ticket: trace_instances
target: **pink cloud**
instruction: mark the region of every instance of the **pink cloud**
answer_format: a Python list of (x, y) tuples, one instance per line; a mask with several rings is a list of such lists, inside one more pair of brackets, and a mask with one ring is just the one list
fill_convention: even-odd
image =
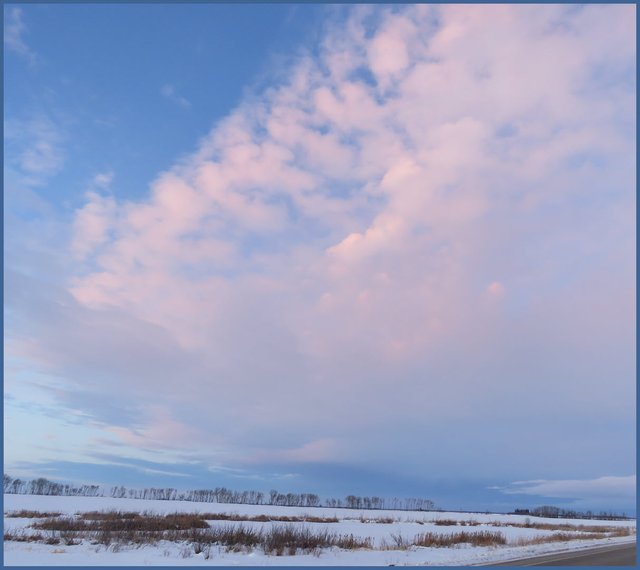
[(498, 298), (503, 296), (505, 292), (505, 288), (503, 284), (497, 281), (493, 281), (487, 288), (487, 292), (491, 295)]
[(277, 449), (261, 450), (253, 453), (244, 460), (250, 463), (272, 462), (295, 463), (316, 463), (333, 462), (344, 458), (339, 445), (333, 438), (321, 438), (306, 443), (298, 447), (286, 449)]
[(87, 192), (88, 201), (81, 209), (76, 212), (74, 223), (74, 240), (71, 247), (74, 253), (81, 258), (86, 257), (107, 241), (109, 232), (114, 224), (114, 216), (116, 212), (116, 204), (114, 198), (103, 196), (96, 192)]
[[(634, 55), (617, 37), (610, 39), (620, 51), (605, 46), (612, 29), (622, 38), (635, 37), (630, 7), (585, 7), (565, 22), (564, 7), (480, 6), (451, 7), (403, 7), (398, 14), (380, 12), (373, 30), (367, 30), (369, 9), (356, 10), (342, 28), (329, 31), (319, 58), (303, 57), (283, 80), (256, 101), (244, 102), (209, 134), (194, 155), (157, 177), (144, 200), (123, 203), (92, 193), (76, 215), (74, 250), (89, 259), (71, 279), (70, 291), (83, 308), (116, 309), (164, 331), (197, 365), (197, 373), (180, 381), (197, 406), (218, 397), (224, 415), (252, 425), (300, 425), (307, 445), (276, 451), (279, 458), (294, 461), (328, 460), (338, 453), (330, 440), (319, 435), (328, 407), (337, 402), (336, 425), (368, 427), (367, 407), (384, 411), (386, 399), (414, 393), (405, 416), (418, 421), (425, 413), (415, 402), (427, 393), (430, 418), (450, 411), (453, 399), (462, 411), (493, 392), (477, 380), (474, 366), (486, 370), (503, 349), (510, 316), (498, 298), (517, 297), (527, 318), (537, 319), (527, 303), (557, 286), (553, 278), (565, 268), (546, 270), (555, 258), (585, 259), (584, 252), (612, 248), (622, 266), (633, 257), (616, 245), (633, 238), (633, 193), (618, 185), (617, 196), (604, 193), (607, 170), (574, 172), (567, 163), (576, 155), (592, 153), (610, 161), (625, 160), (633, 143), (620, 118), (634, 115), (633, 98), (619, 86), (585, 89), (596, 61), (622, 66)], [(117, 432), (133, 445), (162, 439), (159, 423), (172, 425), (172, 416), (150, 423), (143, 433)], [(355, 73), (363, 65), (380, 83), (372, 86)], [(589, 289), (590, 298), (600, 298), (612, 285), (600, 283)], [(608, 210), (596, 206), (606, 196), (617, 203)], [(581, 205), (581, 222), (574, 221), (574, 204)], [(252, 439), (238, 427), (237, 440)], [(587, 230), (598, 219), (598, 233)], [(563, 339), (579, 334), (566, 329)]]
[(158, 406), (153, 406), (148, 410), (142, 423), (142, 427), (135, 429), (125, 427), (113, 426), (105, 426), (105, 431), (113, 435), (124, 444), (131, 447), (155, 450), (180, 449), (187, 445), (191, 445), (194, 439), (200, 439), (200, 435), (191, 427), (173, 418), (169, 410)]
[(389, 15), (383, 25), (370, 42), (367, 48), (370, 66), (378, 81), (383, 89), (387, 89), (398, 76), (408, 68), (411, 63), (411, 58), (409, 45), (417, 33), (416, 24), (409, 18), (397, 15)]

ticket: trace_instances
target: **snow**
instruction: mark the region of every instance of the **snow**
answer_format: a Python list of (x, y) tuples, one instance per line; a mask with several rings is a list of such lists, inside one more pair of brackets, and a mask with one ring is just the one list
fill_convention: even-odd
[[(210, 525), (237, 525), (263, 528), (272, 524), (304, 525), (314, 529), (327, 529), (333, 532), (371, 538), (375, 549), (347, 551), (335, 548), (323, 550), (315, 553), (279, 556), (265, 554), (258, 548), (250, 552), (227, 552), (225, 548), (213, 546), (208, 553), (195, 553), (191, 544), (166, 542), (142, 546), (113, 546), (94, 545), (86, 541), (73, 546), (7, 541), (4, 545), (4, 565), (110, 566), (133, 565), (172, 566), (193, 565), (242, 566), (266, 565), (285, 566), (341, 566), (424, 565), (447, 566), (481, 564), (604, 545), (635, 541), (636, 521), (607, 521), (564, 519), (541, 519), (524, 515), (436, 512), (394, 511), (373, 511), (330, 508), (285, 507), (150, 500), (118, 499), (102, 497), (70, 497), (23, 495), (4, 495), (4, 515), (11, 511), (27, 510), (58, 512), (71, 515), (78, 512), (109, 510), (165, 514), (177, 512), (200, 513), (220, 513), (251, 516), (255, 515), (337, 517), (338, 523), (289, 523), (209, 521)], [(528, 521), (534, 523), (545, 522), (575, 525), (603, 525), (613, 527), (632, 527), (633, 536), (518, 546), (511, 545), (520, 539), (529, 539), (552, 534), (549, 530), (494, 525), (522, 524)], [(410, 548), (406, 550), (393, 549), (393, 534), (409, 539), (424, 532), (443, 534), (463, 532), (500, 531), (507, 539), (507, 546), (479, 547), (463, 545), (447, 548)], [(5, 531), (23, 529), (27, 532), (34, 519), (4, 517)], [(434, 523), (440, 519), (478, 522), (477, 526), (441, 526)], [(386, 518), (394, 519), (391, 523), (374, 522)]]

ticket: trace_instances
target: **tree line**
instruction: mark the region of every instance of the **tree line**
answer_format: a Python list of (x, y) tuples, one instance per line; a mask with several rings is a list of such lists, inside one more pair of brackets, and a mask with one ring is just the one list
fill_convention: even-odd
[(103, 496), (100, 486), (96, 485), (89, 485), (85, 484), (78, 486), (53, 482), (43, 478), (39, 478), (31, 480), (23, 480), (19, 478), (13, 478), (4, 473), (4, 494), (11, 494), (49, 495), (66, 496), (86, 496), (90, 497)]
[(266, 494), (260, 491), (253, 490), (243, 491), (235, 491), (221, 486), (214, 489), (207, 489), (180, 491), (174, 488), (156, 488), (128, 489), (123, 486), (117, 486), (110, 489), (110, 497), (121, 498), (189, 501), (211, 503), (219, 503), (265, 505), (315, 507), (320, 506), (320, 499), (317, 495), (310, 493), (291, 493), (283, 494), (273, 490)]
[(344, 499), (328, 498), (322, 501), (318, 495), (313, 493), (281, 493), (275, 489), (266, 493), (254, 490), (236, 491), (222, 487), (207, 489), (180, 491), (174, 488), (151, 488), (133, 489), (122, 486), (115, 486), (106, 490), (97, 485), (83, 485), (77, 486), (50, 481), (44, 478), (39, 478), (32, 480), (24, 480), (4, 474), (4, 494), (19, 494), (104, 497), (139, 499), (217, 503), (264, 505), (295, 507), (326, 507), (368, 510), (380, 510), (384, 509), (424, 511), (435, 510), (433, 501), (420, 498), (408, 498), (404, 499), (347, 495)]
[(629, 518), (624, 514), (619, 514), (611, 512), (607, 512), (603, 511), (596, 513), (590, 510), (584, 511), (579, 511), (568, 509), (563, 509), (556, 506), (548, 505), (544, 505), (530, 509), (516, 509), (513, 514), (527, 515), (548, 518), (583, 519), (612, 520), (620, 520)]

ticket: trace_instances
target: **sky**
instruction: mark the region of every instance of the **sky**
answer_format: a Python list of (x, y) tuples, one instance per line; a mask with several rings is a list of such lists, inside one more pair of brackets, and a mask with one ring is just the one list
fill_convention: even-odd
[(634, 513), (636, 501), (635, 5), (186, 5), (4, 4), (4, 470), (10, 475), (110, 485), (248, 489), (429, 498), (442, 508), (507, 511), (537, 505)]

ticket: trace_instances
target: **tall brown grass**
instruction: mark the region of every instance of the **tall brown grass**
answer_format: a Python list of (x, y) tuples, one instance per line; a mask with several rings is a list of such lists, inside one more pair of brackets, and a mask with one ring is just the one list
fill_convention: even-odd
[(49, 518), (32, 524), (31, 527), (38, 530), (69, 531), (82, 531), (86, 532), (97, 531), (115, 532), (124, 531), (157, 532), (167, 530), (184, 530), (194, 528), (208, 528), (208, 522), (198, 515), (181, 513), (175, 513), (163, 515), (137, 515), (133, 513), (126, 513), (124, 517), (119, 513), (115, 512), (107, 513), (88, 513), (86, 519), (82, 514), (80, 518), (70, 517)]
[(447, 534), (441, 534), (429, 532), (418, 535), (413, 539), (412, 543), (414, 546), (429, 547), (451, 547), (458, 544), (470, 544), (474, 546), (490, 546), (503, 545), (507, 542), (503, 533), (494, 531), (487, 531), (471, 532), (463, 531), (459, 533)]
[(512, 544), (519, 546), (524, 546), (554, 542), (564, 542), (578, 540), (594, 540), (612, 537), (627, 536), (634, 534), (633, 529), (626, 527), (604, 527), (606, 530), (595, 532), (585, 532), (584, 530), (580, 532), (554, 532), (552, 534), (529, 538), (522, 538), (515, 540)]
[(604, 533), (615, 532), (621, 529), (628, 529), (631, 527), (625, 527), (601, 525), (575, 525), (564, 523), (535, 523), (527, 522), (523, 523), (505, 522), (500, 522), (494, 521), (486, 524), (496, 527), (505, 527), (524, 528), (540, 530), (559, 531), (569, 531), (595, 533)]
[(48, 518), (59, 517), (63, 513), (57, 512), (43, 512), (28, 510), (23, 509), (19, 511), (10, 511), (5, 513), (5, 517), (10, 518)]
[(301, 516), (292, 516), (260, 515), (247, 515), (223, 513), (198, 513), (198, 516), (206, 520), (221, 521), (246, 522), (290, 522), (313, 523), (338, 523), (339, 519), (335, 517)]
[[(62, 540), (67, 544), (75, 544), (84, 539), (94, 544), (110, 545), (133, 544), (152, 544), (162, 540), (191, 543), (195, 552), (204, 552), (209, 556), (211, 545), (219, 545), (231, 550), (247, 550), (260, 547), (268, 554), (294, 554), (299, 551), (307, 553), (330, 547), (345, 549), (372, 548), (372, 539), (357, 537), (351, 534), (340, 534), (324, 529), (313, 529), (307, 526), (293, 525), (279, 523), (265, 528), (256, 528), (231, 524), (210, 527), (206, 520), (211, 513), (192, 514), (176, 513), (163, 515), (111, 512), (85, 512), (75, 517), (56, 517), (34, 522), (29, 527), (37, 533), (5, 533), (5, 540), (12, 540), (57, 543)], [(249, 517), (260, 522), (273, 522), (273, 518)], [(298, 522), (297, 518), (291, 521), (291, 517), (277, 517), (288, 522)], [(311, 517), (300, 517), (306, 522)]]

